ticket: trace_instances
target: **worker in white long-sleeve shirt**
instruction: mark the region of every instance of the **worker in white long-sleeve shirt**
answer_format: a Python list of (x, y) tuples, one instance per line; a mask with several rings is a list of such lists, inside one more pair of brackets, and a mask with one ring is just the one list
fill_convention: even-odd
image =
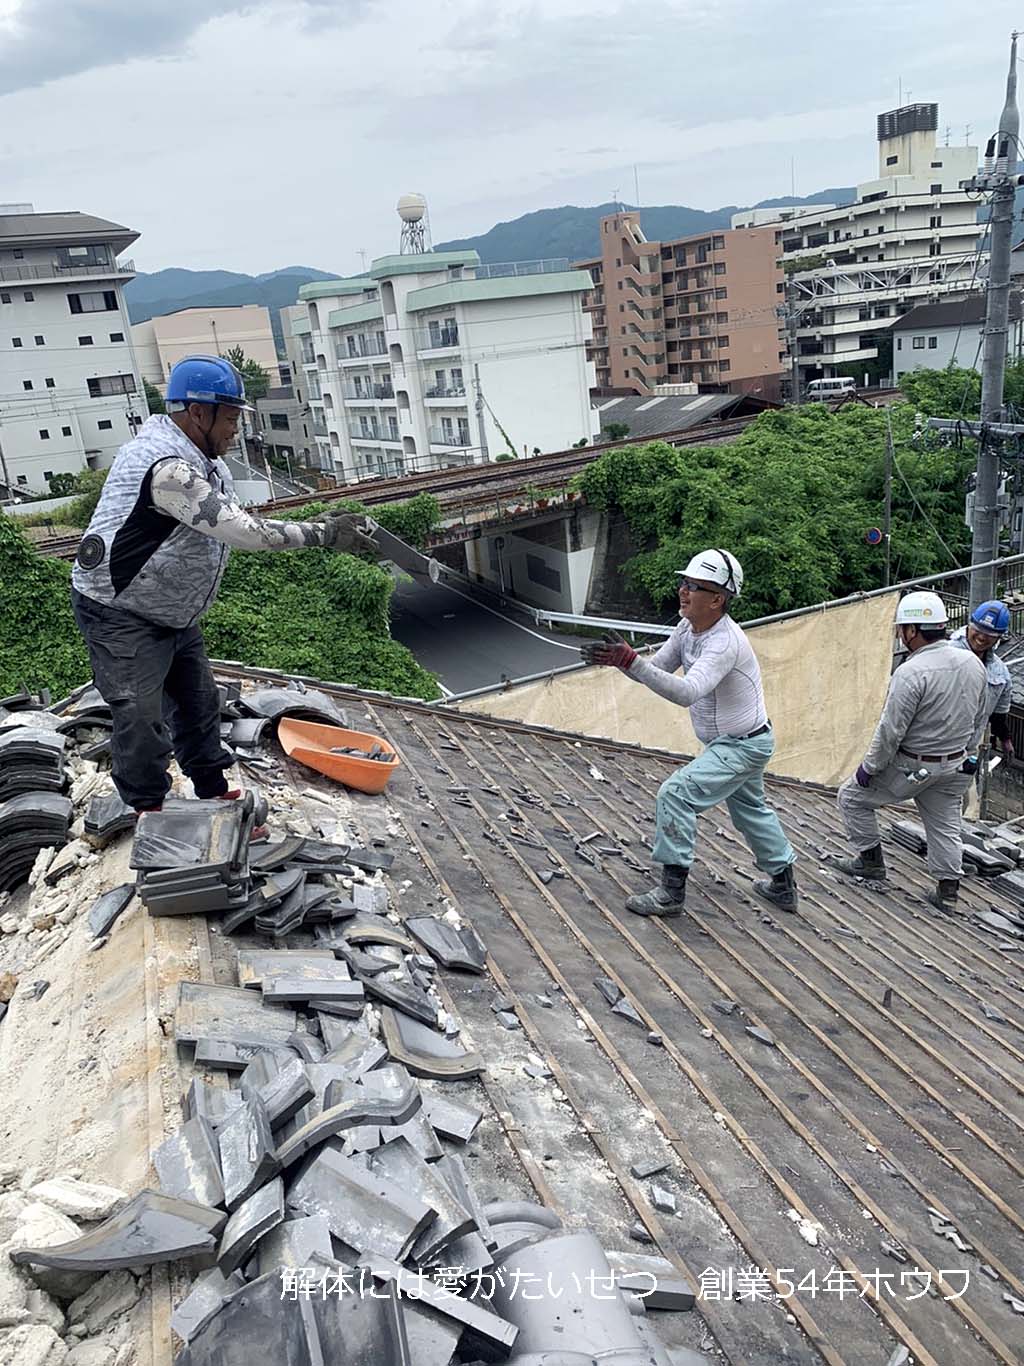
[(946, 607), (936, 593), (912, 591), (898, 603), (895, 622), (909, 658), (892, 674), (883, 711), (870, 745), (855, 773), (838, 788), (838, 804), (848, 835), (858, 852), (854, 859), (837, 863), (842, 872), (870, 880), (883, 880), (886, 875), (876, 812), (879, 808), (914, 800), (926, 832), (928, 865), (938, 884), (927, 900), (944, 912), (955, 911), (962, 868), (961, 802), (979, 764), (974, 748), (987, 716), (986, 669), (976, 654), (948, 640)]
[(730, 603), (739, 596), (743, 581), (742, 569), (733, 555), (714, 548), (697, 554), (679, 575), (680, 624), (651, 660), (641, 657), (624, 640), (595, 642), (582, 648), (587, 661), (617, 667), (668, 700), (690, 709), (695, 732), (706, 747), (700, 756), (671, 775), (660, 788), (657, 800), (657, 832), (652, 855), (662, 866), (661, 887), (626, 900), (627, 908), (640, 916), (678, 916), (683, 909), (687, 876), (693, 861), (698, 814), (724, 801), (734, 824), (752, 850), (758, 867), (770, 875), (770, 881), (755, 882), (757, 892), (783, 910), (795, 911), (798, 899), (793, 867), (796, 856), (766, 798), (763, 773), (774, 751), (774, 737), (766, 712), (759, 664), (746, 636), (729, 614)]

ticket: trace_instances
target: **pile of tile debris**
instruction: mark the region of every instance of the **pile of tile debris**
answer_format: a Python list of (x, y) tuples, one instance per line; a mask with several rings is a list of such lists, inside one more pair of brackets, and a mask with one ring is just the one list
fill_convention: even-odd
[[(971, 912), (972, 923), (982, 930), (998, 937), (1002, 944), (1012, 950), (1018, 947), (1024, 939), (1024, 865), (1024, 829), (1019, 821), (1010, 821), (995, 826), (984, 823), (963, 821), (963, 860), (965, 872), (989, 880), (1018, 902), (1020, 908), (1017, 912), (989, 910)], [(924, 827), (912, 820), (901, 820), (892, 823), (893, 840), (922, 858), (927, 855), (927, 841)]]
[[(152, 1155), (160, 1189), (141, 1192), (100, 1225), (65, 1246), (20, 1247), (11, 1258), (30, 1270), (109, 1272), (190, 1258), (199, 1277), (174, 1311), (172, 1326), (182, 1344), (175, 1366), (247, 1366), (255, 1354), (282, 1366), (370, 1362), (386, 1366), (446, 1366), (455, 1362), (577, 1362), (598, 1356), (624, 1366), (683, 1366), (705, 1359), (664, 1347), (645, 1317), (649, 1308), (692, 1308), (693, 1292), (666, 1260), (627, 1253), (606, 1254), (591, 1232), (566, 1232), (552, 1213), (532, 1204), (483, 1201), (456, 1150), (471, 1141), (481, 1113), (420, 1086), (416, 1078), (466, 1079), (483, 1071), (483, 1059), (457, 1042), (458, 1028), (432, 988), (439, 964), (482, 974), (487, 951), (471, 928), (422, 914), (396, 924), (380, 876), (391, 855), (288, 836), (262, 849), (246, 845), (256, 808), (250, 803), (176, 802), (139, 820), (132, 857), (151, 914), (168, 913), (160, 897), (180, 897), (179, 913), (233, 887), (236, 872), (269, 907), (251, 914), (257, 928), (310, 883), (333, 912), (311, 920), (314, 948), (239, 949), (237, 987), (180, 983), (174, 1021), (177, 1046), (193, 1055), (197, 1070), (183, 1101), (184, 1123)], [(152, 881), (156, 849), (176, 854), (174, 839), (199, 849), (192, 865), (170, 861), (172, 891)], [(347, 873), (352, 878), (343, 911), (334, 887), (317, 886)], [(555, 1289), (537, 1298), (514, 1293), (525, 1282)], [(229, 876), (216, 887), (204, 880), (212, 867)]]
[(42, 850), (64, 846), (73, 812), (71, 801), (66, 797), (65, 737), (53, 728), (53, 717), (43, 709), (49, 699), (43, 695), (37, 698), (26, 692), (0, 699), (0, 892), (7, 892), (26, 880)]

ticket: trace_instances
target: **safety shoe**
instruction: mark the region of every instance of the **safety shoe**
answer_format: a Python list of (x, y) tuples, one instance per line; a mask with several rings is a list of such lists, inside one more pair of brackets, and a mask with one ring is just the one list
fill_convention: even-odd
[(935, 891), (928, 894), (927, 898), (928, 902), (941, 911), (947, 914), (956, 914), (959, 888), (959, 881), (955, 879), (939, 879)]
[(626, 909), (641, 916), (667, 918), (679, 916), (684, 908), (686, 880), (689, 868), (676, 865), (664, 865), (662, 871), (661, 886), (645, 893), (632, 896), (626, 900)]
[(881, 881), (886, 879), (886, 869), (880, 843), (858, 854), (856, 859), (837, 861), (835, 866), (842, 872), (850, 876), (859, 877), (864, 879)]
[(795, 912), (798, 904), (798, 895), (793, 866), (789, 864), (784, 870), (772, 876), (770, 880), (762, 880), (754, 882), (754, 889), (756, 893), (783, 911)]

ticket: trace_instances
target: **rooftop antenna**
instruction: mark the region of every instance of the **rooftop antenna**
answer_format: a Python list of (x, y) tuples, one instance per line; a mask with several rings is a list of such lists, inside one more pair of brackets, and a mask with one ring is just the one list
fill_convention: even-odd
[(357, 250), (357, 254), (360, 258), (361, 262), (361, 273), (365, 275), (367, 258), (367, 252), (365, 249), (361, 248)]
[(967, 124), (964, 130), (965, 141), (965, 145), (969, 144), (972, 131), (971, 125)]
[(400, 249), (402, 255), (423, 254), (431, 250), (427, 204), (425, 197), (416, 191), (401, 195), (397, 205), (397, 211), (402, 222)]
[(948, 125), (946, 125), (945, 130), (945, 146), (950, 146), (951, 127)]
[(635, 207), (640, 208), (640, 196), (639, 185), (638, 168), (635, 163), (633, 167), (634, 172), (635, 194)]

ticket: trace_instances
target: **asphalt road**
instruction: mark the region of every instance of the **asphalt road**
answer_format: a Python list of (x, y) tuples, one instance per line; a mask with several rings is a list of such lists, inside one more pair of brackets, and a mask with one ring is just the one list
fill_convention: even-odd
[(443, 688), (453, 693), (500, 683), (505, 677), (512, 680), (579, 662), (577, 643), (533, 624), (532, 619), (511, 609), (494, 610), (468, 598), (463, 592), (440, 585), (423, 586), (408, 580), (398, 580), (392, 599), (392, 637), (409, 648), (424, 667), (437, 675)]

